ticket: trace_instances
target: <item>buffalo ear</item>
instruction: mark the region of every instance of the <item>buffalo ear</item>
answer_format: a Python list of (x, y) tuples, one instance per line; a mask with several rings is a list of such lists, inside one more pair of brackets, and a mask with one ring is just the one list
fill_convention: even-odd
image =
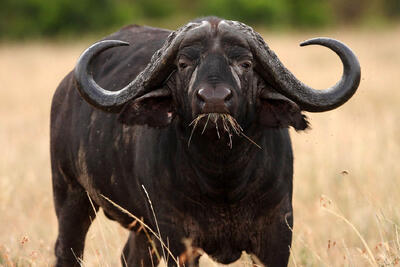
[(174, 107), (172, 97), (170, 91), (164, 88), (162, 88), (150, 92), (134, 100), (127, 103), (123, 108), (119, 114), (118, 119), (121, 123), (129, 125), (147, 125), (151, 127), (155, 127), (159, 128), (167, 126), (170, 124), (175, 114), (174, 111)]
[(287, 128), (291, 126), (297, 131), (306, 129), (310, 126), (306, 116), (302, 114), (300, 109), (298, 105), (294, 102), (282, 95), (270, 89), (265, 89), (261, 90), (260, 100), (259, 123), (264, 126), (270, 128)]

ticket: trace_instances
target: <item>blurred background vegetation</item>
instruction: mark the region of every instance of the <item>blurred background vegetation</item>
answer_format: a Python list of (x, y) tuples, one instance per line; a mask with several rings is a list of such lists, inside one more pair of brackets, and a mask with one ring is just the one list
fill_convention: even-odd
[(361, 25), (384, 25), (400, 18), (400, 0), (255, 0), (131, 0), (82, 0), (78, 1), (64, 0), (0, 0), (0, 39), (27, 39), (45, 37), (55, 37), (76, 36), (87, 33), (95, 34), (109, 32), (129, 23), (147, 24), (175, 28), (193, 18), (210, 15), (215, 15), (230, 19), (238, 20), (256, 26), (281, 29), (323, 27), (352, 24)]

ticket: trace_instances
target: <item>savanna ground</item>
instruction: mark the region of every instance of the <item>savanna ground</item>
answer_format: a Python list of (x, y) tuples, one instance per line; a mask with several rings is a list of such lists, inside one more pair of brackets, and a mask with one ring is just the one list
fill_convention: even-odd
[[(295, 160), (294, 193), (294, 211), (295, 225), (290, 266), (400, 266), (400, 256), (400, 31), (400, 25), (389, 30), (345, 30), (278, 34), (264, 31), (264, 38), (287, 66), (302, 80), (314, 87), (323, 88), (334, 84), (341, 74), (341, 64), (336, 55), (325, 48), (315, 47), (299, 48), (298, 43), (302, 40), (320, 35), (336, 38), (348, 44), (358, 55), (362, 68), (362, 81), (359, 91), (346, 105), (334, 111), (318, 114), (308, 114), (313, 129), (300, 133), (292, 132)], [(0, 43), (0, 266), (49, 266), (54, 262), (53, 247), (57, 231), (57, 225), (52, 200), (49, 154), (49, 112), (52, 95), (58, 83), (73, 67), (79, 55), (91, 42), (85, 41), (59, 43), (51, 42), (37, 42), (18, 44)], [(119, 256), (128, 233), (115, 223), (108, 220), (100, 213), (88, 233), (84, 266), (119, 266)], [(202, 266), (215, 266), (204, 257)]]

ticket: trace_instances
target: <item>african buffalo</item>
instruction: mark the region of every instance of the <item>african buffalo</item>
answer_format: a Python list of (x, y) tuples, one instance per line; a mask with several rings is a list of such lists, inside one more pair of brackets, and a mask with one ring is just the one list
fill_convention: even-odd
[[(157, 229), (149, 199), (152, 203), (162, 238), (174, 256), (185, 255), (184, 239), (190, 239), (193, 248), (200, 248), (218, 262), (226, 264), (237, 260), (243, 250), (254, 255), (266, 266), (287, 266), (291, 241), (293, 157), (288, 127), (303, 131), (309, 126), (303, 111), (320, 112), (331, 110), (345, 103), (357, 90), (360, 79), (360, 66), (354, 53), (341, 42), (327, 38), (316, 38), (303, 42), (302, 46), (316, 44), (331, 48), (340, 58), (344, 66), (341, 81), (327, 90), (315, 90), (300, 82), (281, 62), (260, 36), (250, 27), (239, 22), (208, 17), (195, 20), (175, 31), (134, 25), (126, 27), (88, 48), (81, 56), (73, 72), (66, 76), (55, 92), (51, 110), (51, 157), (55, 208), (59, 224), (57, 241), (55, 246), (56, 266), (79, 266), (77, 259), (83, 257), (85, 236), (98, 208), (102, 208), (108, 217), (133, 230), (133, 219), (114, 205), (111, 201), (139, 217), (153, 229)], [(132, 231), (124, 250), (124, 266), (152, 266), (149, 254), (150, 243), (144, 231)], [(168, 266), (176, 265), (170, 259)]]

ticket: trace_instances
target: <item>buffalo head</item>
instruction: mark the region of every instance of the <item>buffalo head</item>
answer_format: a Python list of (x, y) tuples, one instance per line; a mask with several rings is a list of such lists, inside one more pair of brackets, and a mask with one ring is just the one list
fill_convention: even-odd
[(98, 42), (86, 50), (82, 55), (75, 69), (75, 76), (78, 89), (85, 100), (96, 107), (109, 112), (119, 112), (120, 121), (129, 124), (145, 124), (156, 127), (166, 126), (177, 116), (186, 125), (199, 117), (207, 117), (225, 114), (243, 128), (256, 124), (260, 127), (278, 128), (292, 126), (298, 131), (307, 128), (307, 121), (301, 111), (320, 112), (331, 110), (343, 104), (355, 93), (360, 81), (360, 66), (353, 52), (341, 42), (327, 38), (317, 38), (302, 42), (302, 46), (316, 44), (328, 47), (338, 54), (343, 64), (343, 74), (341, 79), (336, 85), (324, 90), (316, 90), (302, 83), (287, 69), (259, 35), (250, 27), (239, 22), (210, 18), (194, 21), (171, 33), (160, 50), (156, 52), (147, 66), (133, 81), (119, 91), (109, 91), (100, 87), (93, 79), (90, 70), (91, 59), (110, 47), (130, 45), (122, 41), (110, 40)]

